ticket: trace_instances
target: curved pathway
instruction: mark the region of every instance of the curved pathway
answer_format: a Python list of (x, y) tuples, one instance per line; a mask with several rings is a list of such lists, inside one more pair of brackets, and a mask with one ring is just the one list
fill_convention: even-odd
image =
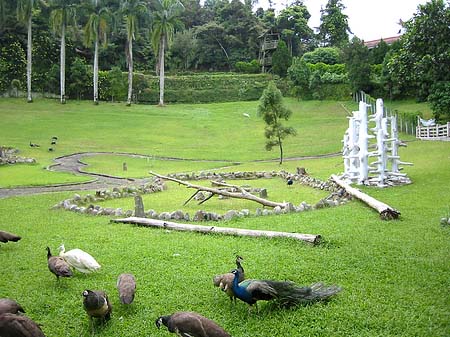
[[(82, 158), (99, 155), (117, 155), (142, 158), (154, 158), (162, 160), (179, 160), (205, 162), (228, 162), (225, 160), (201, 160), (166, 157), (151, 156), (131, 153), (103, 152), (86, 152), (84, 153), (76, 153), (55, 158), (53, 163), (47, 168), (51, 171), (58, 171), (87, 176), (92, 178), (92, 180), (84, 183), (74, 183), (40, 186), (26, 187), (0, 188), (0, 198), (4, 198), (14, 196), (28, 195), (55, 192), (70, 191), (89, 190), (104, 189), (113, 186), (121, 186), (125, 184), (132, 183), (137, 185), (141, 185), (148, 182), (153, 178), (129, 178), (117, 177), (104, 174), (87, 172), (82, 169), (88, 165), (82, 162)], [(340, 153), (332, 153), (323, 155), (299, 157), (293, 158), (284, 158), (285, 161), (313, 159), (332, 157), (340, 155)], [(278, 161), (278, 159), (270, 160), (255, 160), (255, 162), (265, 162)], [(236, 165), (241, 163), (228, 161)]]

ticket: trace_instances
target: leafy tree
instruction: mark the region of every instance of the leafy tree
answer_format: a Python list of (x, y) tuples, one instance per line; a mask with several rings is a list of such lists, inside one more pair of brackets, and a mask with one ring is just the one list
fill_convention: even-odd
[(293, 4), (281, 11), (276, 20), (276, 29), (281, 32), (285, 30), (290, 30), (292, 33), (286, 34), (286, 31), (285, 31), (284, 38), (290, 38), (286, 41), (287, 43), (288, 49), (292, 51), (292, 55), (299, 55), (310, 49), (314, 34), (312, 30), (308, 25), (308, 21), (311, 16), (307, 8), (302, 1), (297, 0)]
[(165, 57), (165, 49), (168, 48), (172, 40), (176, 29), (181, 28), (182, 24), (179, 18), (180, 14), (184, 9), (183, 4), (178, 0), (155, 0), (156, 5), (153, 18), (152, 31), (152, 45), (156, 55), (158, 55), (159, 81), (159, 86), (160, 92), (159, 103), (160, 107), (164, 105), (164, 75), (165, 67), (164, 63)]
[(50, 22), (54, 32), (60, 35), (61, 40), (60, 45), (60, 100), (63, 105), (66, 101), (65, 92), (65, 68), (66, 56), (65, 52), (66, 42), (66, 31), (67, 27), (71, 25), (76, 26), (75, 18), (76, 10), (76, 5), (73, 0), (70, 4), (65, 0), (50, 0), (50, 5), (51, 11), (50, 18)]
[(197, 40), (197, 45), (196, 56), (198, 67), (209, 70), (215, 70), (231, 69), (231, 64), (227, 50), (228, 47), (227, 42), (227, 37), (226, 32), (223, 26), (214, 21), (211, 21), (195, 29), (194, 33)]
[(272, 57), (272, 70), (273, 72), (281, 77), (286, 77), (288, 68), (291, 64), (292, 60), (292, 58), (288, 50), (285, 42), (281, 40), (278, 44), (277, 48)]
[(114, 103), (115, 99), (120, 99), (123, 95), (122, 93), (125, 91), (123, 78), (122, 77), (122, 72), (120, 68), (118, 67), (113, 67), (108, 73), (108, 78), (110, 86), (110, 91), (111, 99)]
[(25, 53), (20, 43), (14, 40), (13, 36), (8, 36), (8, 43), (3, 46), (0, 50), (0, 92), (6, 91), (10, 86), (12, 80), (16, 79), (22, 82), (24, 80), (24, 76), (26, 64), (26, 58)]
[(385, 41), (381, 40), (375, 48), (370, 49), (370, 63), (373, 64), (383, 64), (385, 56), (389, 52), (390, 48), (388, 44)]
[(137, 0), (122, 0), (121, 7), (121, 14), (123, 15), (127, 38), (126, 53), (128, 68), (128, 88), (127, 101), (126, 105), (130, 107), (132, 99), (133, 79), (133, 40), (135, 40), (138, 33), (138, 18), (142, 15), (148, 12), (147, 4), (143, 1)]
[(364, 91), (369, 92), (371, 88), (371, 84), (370, 80), (371, 70), (369, 60), (369, 52), (368, 48), (364, 45), (363, 41), (355, 36), (351, 41), (344, 49), (344, 57), (347, 68), (350, 85), (352, 90), (355, 91), (363, 90)]
[(307, 64), (303, 58), (298, 57), (294, 57), (291, 65), (288, 70), (288, 75), (289, 79), (293, 82), (296, 90), (296, 95), (299, 96), (309, 91), (309, 84), (311, 73), (309, 68)]
[(404, 94), (412, 92), (418, 100), (425, 100), (432, 92), (433, 84), (444, 81), (450, 81), (450, 12), (449, 3), (446, 4), (443, 0), (432, 0), (425, 4), (418, 6), (418, 10), (411, 19), (404, 24), (406, 31), (400, 41), (400, 48), (392, 54), (386, 64), (389, 75), (396, 90)]
[(195, 59), (195, 53), (197, 46), (197, 40), (192, 29), (191, 29), (175, 33), (173, 43), (170, 49), (171, 61), (175, 68), (184, 70), (188, 70), (193, 64)]
[(259, 42), (258, 37), (263, 33), (264, 29), (253, 13), (251, 5), (248, 1), (244, 3), (239, 0), (231, 0), (230, 2), (219, 8), (216, 19), (224, 28), (227, 42), (230, 52), (230, 61), (233, 65), (235, 62), (244, 60), (249, 61), (257, 57), (259, 48)]
[(288, 120), (292, 113), (284, 104), (281, 92), (276, 86), (274, 82), (270, 82), (268, 86), (264, 91), (259, 101), (257, 112), (258, 116), (261, 116), (266, 124), (265, 131), (265, 136), (267, 139), (265, 149), (270, 152), (274, 146), (278, 146), (280, 151), (280, 166), (283, 162), (283, 147), (282, 145), (283, 141), (287, 136), (296, 134), (295, 128), (282, 126), (281, 119)]
[(18, 20), (26, 24), (27, 28), (27, 101), (32, 102), (31, 84), (32, 78), (32, 24), (33, 10), (37, 4), (37, 0), (18, 0), (17, 5), (17, 16)]
[(90, 47), (93, 43), (94, 47), (93, 76), (93, 98), (94, 104), (98, 104), (98, 79), (99, 69), (98, 65), (99, 51), (99, 43), (102, 38), (105, 45), (106, 43), (109, 24), (112, 17), (108, 8), (101, 5), (101, 0), (92, 0), (88, 8), (90, 13), (88, 21), (84, 28), (84, 42), (85, 46)]
[(430, 104), (433, 111), (433, 114), (437, 121), (444, 123), (450, 122), (450, 81), (442, 81), (433, 85), (431, 89), (431, 93), (428, 98)]
[(345, 45), (348, 41), (348, 32), (350, 32), (347, 15), (342, 12), (346, 8), (341, 0), (328, 0), (325, 9), (321, 9), (321, 23), (319, 27), (319, 39), (321, 40), (321, 44), (325, 46), (334, 46), (339, 47)]
[(89, 86), (87, 85), (91, 80), (92, 75), (89, 71), (89, 68), (84, 60), (78, 57), (77, 57), (72, 64), (70, 68), (70, 72), (69, 79), (70, 80), (69, 89), (70, 95), (74, 94), (78, 98), (76, 99), (81, 99), (88, 92)]

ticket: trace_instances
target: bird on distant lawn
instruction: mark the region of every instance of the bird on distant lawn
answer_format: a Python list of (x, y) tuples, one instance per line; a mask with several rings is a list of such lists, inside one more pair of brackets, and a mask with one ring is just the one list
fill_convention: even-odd
[(93, 323), (93, 318), (99, 318), (103, 323), (109, 320), (111, 316), (112, 310), (112, 306), (109, 300), (107, 295), (104, 291), (94, 290), (95, 291), (89, 290), (84, 290), (82, 294), (84, 298), (83, 301), (83, 306), (89, 317), (91, 328)]
[(232, 336), (215, 322), (195, 312), (177, 312), (173, 314), (165, 316), (160, 316), (155, 322), (158, 329), (163, 325), (165, 325), (170, 333), (175, 333), (181, 337), (230, 337)]
[(32, 143), (30, 140), (30, 145), (29, 143), (30, 147), (40, 147), (40, 145), (35, 143)]
[(21, 238), (20, 236), (4, 231), (0, 231), (0, 242), (6, 243), (9, 241), (16, 242), (20, 240)]
[(51, 272), (55, 275), (58, 281), (59, 281), (59, 277), (71, 277), (73, 274), (71, 269), (69, 265), (62, 257), (58, 256), (52, 256), (51, 252), (49, 247), (47, 247), (47, 253), (48, 267)]
[(25, 313), (25, 311), (20, 304), (13, 300), (8, 298), (1, 298), (0, 301), (0, 314), (9, 313), (13, 314), (17, 314), (20, 312)]
[(43, 333), (38, 324), (26, 316), (9, 313), (5, 313), (0, 315), (0, 336), (5, 337), (45, 337), (44, 333)]
[[(234, 274), (230, 272), (228, 273), (222, 274), (214, 276), (213, 281), (214, 286), (219, 287), (222, 291), (226, 292), (232, 302), (234, 300), (236, 303), (236, 298), (232, 289), (233, 282), (234, 278)], [(236, 261), (237, 271), (238, 269), (240, 273), (239, 276), (239, 282), (243, 281), (245, 277), (244, 270), (241, 264), (243, 260), (242, 256), (236, 255)]]
[(135, 294), (136, 288), (136, 282), (134, 277), (132, 274), (128, 274), (122, 273), (124, 274), (119, 275), (117, 282), (117, 290), (118, 288), (120, 302), (123, 304), (130, 304), (133, 302)]
[(260, 300), (276, 300), (283, 306), (290, 306), (300, 304), (307, 304), (322, 300), (325, 300), (336, 294), (342, 290), (339, 286), (334, 285), (330, 286), (325, 286), (321, 283), (314, 283), (314, 285), (302, 287), (297, 285), (293, 282), (287, 281), (257, 280), (252, 280), (250, 279), (239, 282), (239, 276), (240, 272), (237, 270), (233, 270), (234, 277), (233, 284), (233, 290), (236, 297), (250, 305), (256, 304)]
[(52, 136), (51, 140), (53, 141), (57, 141), (58, 139), (58, 137), (56, 136)]
[(55, 149), (51, 147), (49, 148), (48, 149), (49, 152), (53, 152), (54, 150)]
[(293, 185), (293, 181), (294, 182), (292, 178), (290, 176), (287, 180), (287, 185), (289, 186)]
[(85, 273), (90, 273), (96, 271), (101, 267), (95, 259), (89, 254), (80, 249), (73, 249), (65, 253), (65, 247), (63, 243), (59, 248), (59, 255), (71, 266), (80, 272)]

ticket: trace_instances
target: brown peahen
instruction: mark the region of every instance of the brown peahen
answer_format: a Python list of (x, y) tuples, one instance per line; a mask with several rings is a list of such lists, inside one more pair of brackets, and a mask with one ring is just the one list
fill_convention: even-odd
[[(219, 287), (222, 291), (226, 292), (229, 297), (231, 301), (236, 301), (236, 298), (233, 291), (232, 287), (234, 278), (234, 273), (233, 275), (230, 271), (229, 273), (222, 274), (214, 276), (213, 281), (214, 286)], [(238, 269), (240, 273), (239, 276), (239, 282), (243, 281), (245, 277), (244, 270), (241, 264), (243, 260), (242, 256), (236, 255), (236, 261), (237, 271)]]
[(4, 231), (0, 231), (0, 242), (6, 243), (9, 241), (16, 242), (22, 239), (21, 238), (21, 237), (17, 235)]
[(43, 333), (38, 324), (26, 316), (9, 313), (5, 313), (0, 315), (0, 336), (5, 337), (45, 337), (44, 333)]
[(51, 272), (55, 275), (58, 281), (59, 281), (59, 277), (71, 277), (73, 274), (71, 269), (69, 265), (62, 257), (58, 256), (52, 256), (51, 251), (49, 247), (47, 247), (47, 257), (48, 267)]
[(25, 311), (20, 304), (13, 300), (8, 298), (3, 298), (1, 299), (0, 300), (0, 314), (8, 313), (17, 314), (20, 312), (25, 313)]
[(124, 274), (126, 273), (119, 275), (117, 282), (117, 290), (118, 288), (120, 302), (123, 304), (131, 304), (133, 301), (135, 296), (136, 286), (136, 282), (134, 276), (131, 274)]
[(174, 333), (182, 337), (230, 337), (232, 336), (215, 322), (195, 312), (177, 312), (173, 314), (165, 316), (161, 316), (154, 322), (159, 330), (161, 325), (165, 325), (170, 333)]
[(84, 308), (88, 315), (90, 319), (92, 325), (92, 318), (97, 318), (104, 322), (110, 319), (112, 311), (112, 306), (109, 300), (107, 295), (104, 291), (100, 291), (84, 290), (82, 294), (84, 298), (83, 303)]

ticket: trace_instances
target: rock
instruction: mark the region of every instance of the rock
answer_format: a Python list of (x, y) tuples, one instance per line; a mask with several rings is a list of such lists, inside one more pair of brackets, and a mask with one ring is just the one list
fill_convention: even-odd
[(242, 209), (240, 213), (244, 216), (249, 216), (250, 214), (250, 210), (248, 209)]
[(171, 215), (171, 219), (178, 220), (183, 220), (185, 215), (183, 211), (179, 210), (172, 212)]
[(259, 195), (260, 198), (267, 198), (268, 196), (267, 189), (264, 188), (260, 190)]
[(134, 198), (135, 204), (135, 216), (138, 217), (145, 217), (145, 214), (143, 201), (141, 196), (140, 195), (136, 195)]
[(234, 210), (230, 210), (228, 211), (227, 211), (223, 217), (224, 220), (230, 220), (234, 218), (238, 217), (238, 213)]
[(195, 214), (193, 220), (194, 221), (202, 221), (206, 220), (206, 212), (202, 211), (203, 210), (198, 210)]

